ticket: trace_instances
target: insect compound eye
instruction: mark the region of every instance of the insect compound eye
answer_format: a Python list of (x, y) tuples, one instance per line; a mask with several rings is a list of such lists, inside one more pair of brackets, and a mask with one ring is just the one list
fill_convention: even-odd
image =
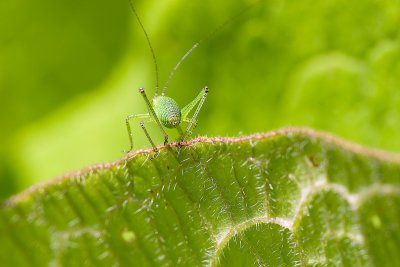
[(139, 91), (142, 95), (144, 92), (144, 88), (140, 87), (142, 88), (139, 88)]
[(204, 89), (205, 93), (208, 93), (209, 91), (209, 89), (207, 85)]

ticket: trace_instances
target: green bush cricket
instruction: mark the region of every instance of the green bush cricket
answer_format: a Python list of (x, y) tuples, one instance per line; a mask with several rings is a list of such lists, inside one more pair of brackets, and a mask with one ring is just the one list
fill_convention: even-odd
[[(168, 144), (169, 135), (165, 132), (164, 127), (169, 128), (176, 128), (180, 136), (178, 140), (183, 141), (191, 132), (194, 127), (198, 125), (196, 119), (207, 96), (209, 90), (207, 86), (203, 88), (194, 100), (181, 109), (174, 99), (166, 96), (165, 95), (170, 80), (179, 66), (192, 51), (199, 45), (201, 41), (195, 43), (178, 62), (172, 70), (160, 95), (158, 93), (158, 67), (154, 51), (147, 33), (135, 9), (131, 0), (129, 2), (132, 10), (145, 36), (152, 54), (156, 75), (156, 84), (155, 93), (151, 102), (145, 92), (144, 88), (139, 88), (140, 93), (144, 99), (149, 111), (148, 113), (130, 115), (126, 117), (126, 123), (130, 144), (130, 149), (126, 152), (130, 152), (133, 148), (133, 139), (130, 124), (130, 120), (135, 119), (140, 119), (140, 125), (152, 146), (154, 151), (157, 152), (157, 148), (149, 134), (145, 126), (145, 122), (155, 122), (162, 133), (164, 137), (164, 145)], [(188, 124), (185, 130), (182, 130), (181, 125), (182, 122), (187, 122)], [(192, 117), (188, 116), (195, 106), (196, 108)]]
[[(130, 149), (126, 152), (130, 152), (133, 148), (133, 138), (130, 124), (130, 120), (135, 119), (140, 119), (140, 125), (153, 148), (154, 152), (158, 152), (157, 148), (149, 134), (145, 126), (145, 122), (155, 122), (160, 130), (164, 137), (164, 145), (168, 144), (169, 139), (168, 135), (165, 131), (164, 127), (169, 128), (174, 128), (178, 131), (179, 135), (178, 141), (183, 141), (192, 132), (193, 128), (197, 126), (197, 117), (205, 101), (209, 91), (208, 86), (204, 86), (196, 97), (191, 102), (181, 109), (175, 100), (169, 97), (165, 96), (169, 83), (175, 72), (183, 61), (205, 40), (211, 37), (217, 32), (249, 9), (252, 5), (245, 8), (240, 12), (223, 23), (207, 36), (194, 44), (183, 56), (177, 63), (169, 75), (160, 95), (159, 95), (158, 72), (158, 67), (154, 51), (150, 41), (150, 39), (132, 2), (132, 0), (129, 1), (130, 6), (145, 36), (152, 55), (155, 68), (156, 82), (155, 93), (151, 102), (145, 92), (144, 88), (139, 88), (140, 93), (144, 99), (148, 109), (148, 113), (130, 115), (126, 117), (126, 123), (130, 144)], [(182, 122), (189, 123), (184, 131), (181, 127)], [(192, 117), (189, 117), (190, 112), (196, 107)]]

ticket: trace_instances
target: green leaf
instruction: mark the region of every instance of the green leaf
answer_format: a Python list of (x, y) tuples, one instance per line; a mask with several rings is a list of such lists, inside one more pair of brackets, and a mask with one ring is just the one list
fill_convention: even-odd
[(4, 266), (181, 266), (400, 266), (400, 156), (369, 150), (308, 129), (284, 129), (276, 132), (233, 138), (200, 138), (178, 145), (161, 148), (159, 155), (152, 160), (152, 151), (142, 150), (113, 163), (97, 165), (32, 188), (8, 200), (0, 211), (0, 264)]

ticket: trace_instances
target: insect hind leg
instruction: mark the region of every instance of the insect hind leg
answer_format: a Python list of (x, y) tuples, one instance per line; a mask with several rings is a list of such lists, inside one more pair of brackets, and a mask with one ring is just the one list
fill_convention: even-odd
[[(181, 114), (182, 112), (182, 121), (186, 121), (189, 123), (186, 129), (181, 135), (180, 140), (184, 140), (187, 136), (187, 135), (191, 133), (192, 129), (193, 128), (197, 126), (197, 117), (208, 94), (209, 90), (208, 86), (205, 86), (200, 92), (195, 99), (182, 109)], [(189, 120), (188, 115), (191, 111), (197, 104), (197, 107), (193, 115)]]

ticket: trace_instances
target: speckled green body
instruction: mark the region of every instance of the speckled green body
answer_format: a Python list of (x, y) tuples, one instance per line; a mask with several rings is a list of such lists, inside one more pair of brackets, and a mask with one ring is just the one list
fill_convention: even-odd
[(158, 96), (153, 99), (153, 107), (156, 114), (160, 121), (161, 121), (162, 125), (168, 128), (176, 128), (181, 122), (181, 111), (176, 101), (169, 97), (163, 96)]

